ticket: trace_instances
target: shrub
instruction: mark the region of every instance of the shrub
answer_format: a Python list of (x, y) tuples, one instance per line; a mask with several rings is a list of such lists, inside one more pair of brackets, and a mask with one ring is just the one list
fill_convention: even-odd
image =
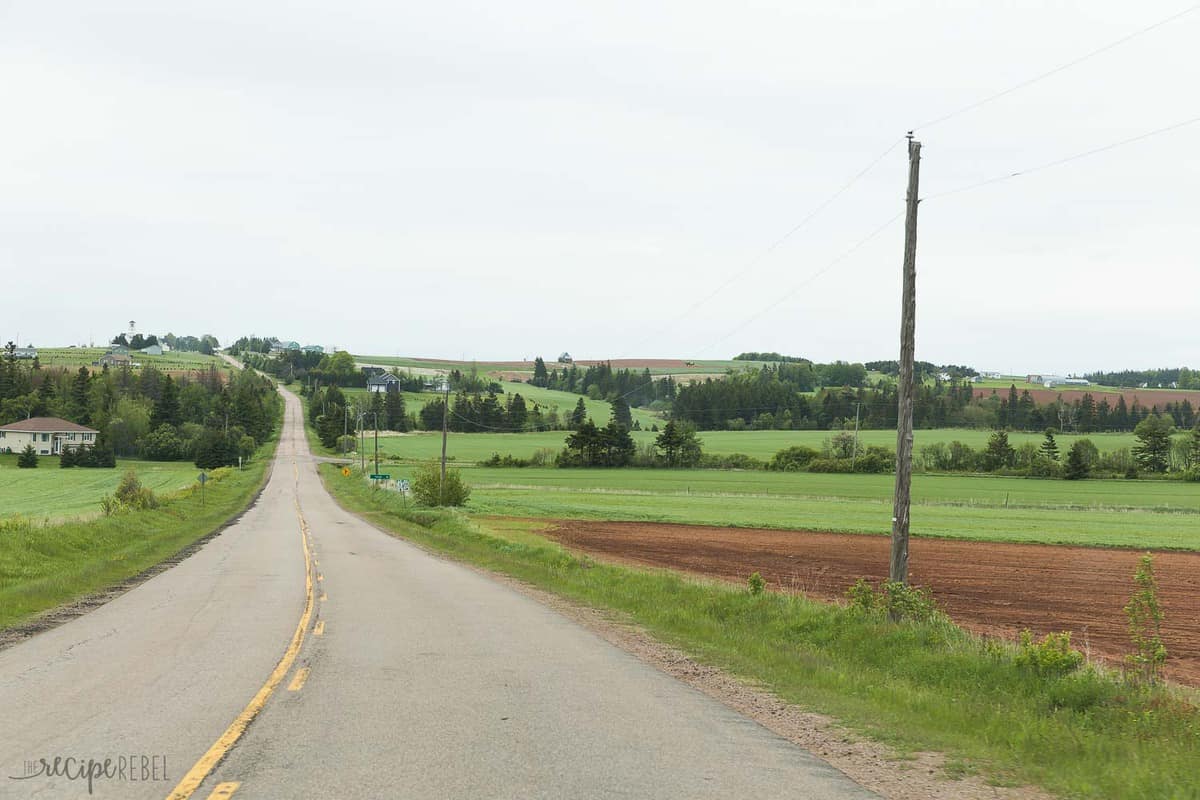
[(502, 456), (498, 453), (494, 452), (490, 457), (480, 462), (480, 466), (489, 467), (505, 467), (520, 468), (530, 466), (531, 462), (529, 460), (518, 458), (510, 454), (506, 454)]
[(158, 501), (152, 490), (141, 485), (135, 470), (130, 468), (123, 475), (114, 494), (115, 498), (122, 506), (136, 510), (154, 508), (158, 507)]
[(163, 424), (141, 440), (141, 453), (144, 458), (154, 461), (171, 461), (180, 460), (186, 457), (185, 445), (179, 437), (174, 427), (168, 424)]
[(880, 606), (880, 599), (872, 585), (863, 578), (859, 578), (855, 583), (846, 590), (845, 594), (851, 609), (864, 613), (871, 613), (877, 611)]
[(1027, 629), (1021, 632), (1019, 650), (1015, 659), (1015, 665), (1032, 671), (1041, 676), (1056, 676), (1068, 674), (1083, 664), (1083, 654), (1070, 647), (1071, 632), (1049, 633), (1039, 642), (1035, 642), (1031, 631)]
[(765, 581), (759, 572), (756, 571), (749, 576), (748, 581), (748, 589), (750, 594), (754, 596), (760, 595), (764, 592), (765, 586)]
[(793, 446), (781, 450), (773, 455), (766, 468), (773, 471), (800, 471), (821, 454), (813, 448), (802, 446)]
[(1126, 658), (1127, 664), (1135, 669), (1138, 677), (1145, 682), (1152, 683), (1158, 679), (1167, 655), (1167, 651), (1161, 640), (1161, 626), (1163, 615), (1159, 601), (1157, 584), (1153, 570), (1153, 557), (1148, 553), (1141, 557), (1134, 576), (1136, 588), (1124, 610), (1127, 616), (1133, 651)]
[(76, 456), (76, 448), (64, 447), (60, 456), (60, 460), (59, 464), (60, 468), (70, 468), (76, 466), (77, 457)]
[(462, 480), (461, 471), (457, 469), (447, 469), (444, 490), (441, 484), (441, 474), (439, 464), (426, 464), (417, 468), (411, 486), (414, 495), (419, 502), (428, 506), (461, 506), (465, 504), (470, 494), (470, 487)]
[(735, 453), (731, 454), (703, 454), (697, 464), (698, 467), (706, 469), (755, 470), (764, 469), (764, 463), (760, 460), (744, 454)]
[(18, 468), (37, 468), (38, 464), (38, 456), (32, 444), (28, 444), (18, 457), (16, 464)]
[(343, 435), (336, 438), (336, 450), (341, 453), (347, 453), (356, 451), (357, 447), (357, 440), (355, 436), (351, 435)]
[(877, 592), (869, 582), (861, 578), (844, 592), (851, 608), (857, 611), (870, 614), (885, 611), (890, 618), (897, 621), (906, 620), (923, 623), (933, 621), (938, 615), (938, 610), (929, 590), (899, 582), (886, 582), (882, 584), (881, 590)]

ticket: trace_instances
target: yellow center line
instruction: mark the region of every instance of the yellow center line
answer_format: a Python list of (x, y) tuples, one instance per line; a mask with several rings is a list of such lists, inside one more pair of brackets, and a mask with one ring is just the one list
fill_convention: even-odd
[(207, 800), (224, 800), (231, 797), (240, 786), (240, 782), (224, 782), (217, 785), (209, 796)]
[(323, 592), (318, 599), (323, 602), (327, 600), (327, 594)]
[(308, 537), (309, 529), (296, 499), (295, 504), (297, 517), (299, 521), (305, 564), (306, 601), (303, 613), (291, 640), (282, 657), (266, 681), (234, 721), (183, 777), (179, 783), (168, 796), (168, 800), (187, 800), (216, 766), (228, 753), (244, 733), (250, 723), (261, 710), (291, 668), (303, 643), (305, 633), (312, 615), (314, 599), (313, 575)]
[(310, 668), (306, 667), (298, 669), (288, 687), (288, 691), (299, 691), (304, 685), (310, 672)]

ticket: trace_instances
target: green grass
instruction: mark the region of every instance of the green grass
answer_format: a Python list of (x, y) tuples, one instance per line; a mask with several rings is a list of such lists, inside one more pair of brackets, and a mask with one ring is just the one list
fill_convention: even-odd
[[(195, 484), (166, 498), (158, 509), (120, 513), (87, 521), (71, 521), (58, 524), (46, 524), (15, 516), (0, 521), (0, 630), (26, 621), (44, 611), (117, 584), (170, 557), (243, 511), (263, 484), (276, 442), (265, 444), (243, 471), (234, 469), (206, 485), (203, 506), (200, 491)], [(105, 470), (53, 470), (54, 475), (75, 472), (100, 472)], [(123, 469), (106, 470), (118, 479)]]
[(116, 469), (59, 468), (58, 457), (40, 456), (38, 469), (19, 469), (15, 466), (17, 454), (2, 454), (0, 458), (0, 519), (17, 514), (36, 519), (60, 520), (95, 516), (100, 512), (99, 502), (102, 497), (113, 492), (126, 468), (135, 469), (142, 483), (157, 493), (178, 491), (192, 484), (200, 471), (190, 462), (154, 462), (120, 459)]
[[(604, 519), (879, 534), (888, 534), (891, 525), (893, 478), (889, 475), (839, 475), (692, 470), (512, 469), (470, 468), (464, 474), (473, 491), (468, 508), (474, 512), (519, 517)], [(912, 531), (914, 536), (997, 541), (1194, 550), (1200, 549), (1200, 493), (1196, 484), (1171, 481), (1064, 481), (944, 475), (915, 475), (913, 484)], [(404, 465), (385, 469), (395, 477), (407, 477)]]
[(395, 493), (371, 490), (363, 480), (341, 478), (330, 465), (321, 465), (327, 487), (342, 504), (399, 535), (460, 560), (503, 573), (584, 604), (619, 614), (701, 660), (771, 689), (784, 700), (833, 717), (858, 732), (896, 747), (902, 753), (929, 751), (944, 753), (956, 774), (979, 771), (996, 782), (1040, 785), (1066, 796), (1092, 798), (1196, 797), (1200, 792), (1200, 723), (1195, 706), (1173, 691), (1133, 688), (1091, 669), (1060, 678), (1042, 678), (1016, 666), (1011, 648), (981, 641), (944, 622), (893, 625), (837, 607), (770, 592), (755, 598), (744, 590), (662, 571), (648, 571), (580, 558), (537, 536), (533, 529), (518, 530), (511, 521), (487, 531), (456, 514), (406, 511)]
[[(767, 462), (778, 451), (790, 446), (803, 445), (818, 449), (838, 431), (706, 431), (699, 434), (705, 453), (717, 455), (744, 454)], [(501, 433), (451, 434), (448, 452), (458, 463), (472, 463), (486, 459), (493, 453), (508, 454), (525, 459), (543, 447), (561, 451), (568, 431), (547, 432), (514, 434)], [(390, 458), (420, 460), (440, 456), (440, 432), (417, 432), (408, 436), (380, 438), (381, 451)], [(921, 447), (938, 442), (960, 441), (976, 449), (983, 449), (992, 431), (968, 429), (917, 430), (914, 435), (914, 445), (918, 454)], [(1131, 433), (1094, 434), (1087, 437), (1103, 452), (1134, 446), (1135, 440)], [(876, 445), (894, 449), (896, 433), (888, 430), (860, 431), (860, 443), (863, 447)], [(1042, 434), (1009, 433), (1010, 444), (1015, 447), (1027, 442), (1041, 445)], [(652, 443), (658, 434), (643, 429), (632, 434), (637, 443)], [(1070, 435), (1057, 436), (1060, 452), (1065, 453), (1077, 437)], [(604, 407), (592, 414), (597, 421), (608, 420), (607, 402), (591, 401)], [(661, 419), (645, 419), (635, 410), (635, 419), (641, 419), (642, 428), (664, 423)]]
[[(224, 370), (229, 366), (216, 355), (210, 356), (195, 352), (172, 351), (159, 356), (155, 356), (134, 352), (130, 354), (133, 361), (143, 366), (154, 365), (157, 369), (166, 371), (205, 370), (214, 365)], [(43, 367), (66, 368), (76, 369), (80, 366), (90, 366), (108, 351), (106, 347), (97, 348), (38, 348), (38, 360)]]

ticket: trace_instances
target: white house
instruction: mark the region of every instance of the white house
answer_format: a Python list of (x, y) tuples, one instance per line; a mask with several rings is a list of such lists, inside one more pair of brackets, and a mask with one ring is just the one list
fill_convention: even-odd
[(155, 356), (162, 356), (164, 351), (162, 345), (155, 343), (157, 344), (149, 345), (137, 351), (143, 354)]
[(0, 427), (0, 452), (22, 452), (26, 446), (32, 444), (39, 455), (60, 455), (64, 448), (69, 449), (93, 446), (96, 442), (97, 430), (55, 417), (36, 417), (5, 425)]
[(38, 356), (38, 352), (36, 348), (32, 347), (16, 347), (14, 351), (14, 358), (19, 359), (36, 359)]

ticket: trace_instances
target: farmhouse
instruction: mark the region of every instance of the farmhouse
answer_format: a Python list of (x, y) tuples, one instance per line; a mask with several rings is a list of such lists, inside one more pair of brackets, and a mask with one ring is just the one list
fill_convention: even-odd
[(97, 430), (55, 417), (35, 417), (0, 427), (0, 452), (20, 452), (28, 445), (32, 444), (39, 455), (59, 455), (66, 449), (94, 446), (98, 434)]
[(400, 388), (400, 379), (391, 373), (384, 373), (379, 375), (374, 375), (368, 378), (367, 383), (368, 391), (373, 393), (392, 392), (397, 392)]
[(153, 344), (139, 350), (138, 352), (148, 355), (159, 356), (163, 355), (163, 347), (159, 344)]
[(26, 359), (30, 360), (38, 358), (38, 351), (32, 347), (16, 347), (13, 354), (15, 359)]
[(101, 358), (92, 364), (95, 366), (105, 367), (122, 366), (132, 366), (132, 362), (131, 358), (128, 354), (114, 353), (107, 353), (100, 357)]

